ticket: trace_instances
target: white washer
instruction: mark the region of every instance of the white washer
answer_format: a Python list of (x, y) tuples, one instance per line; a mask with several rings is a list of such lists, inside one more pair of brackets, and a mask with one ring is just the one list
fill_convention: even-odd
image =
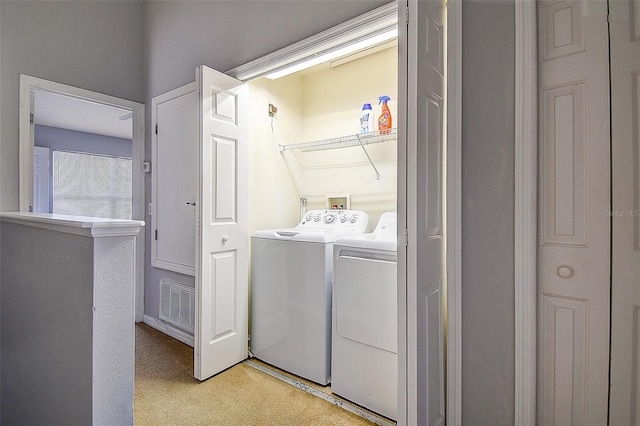
[(389, 212), (382, 215), (373, 233), (339, 239), (334, 244), (333, 323), (332, 342), (332, 391), (354, 402), (391, 419), (397, 420), (397, 372), (398, 368), (397, 345), (397, 259), (396, 212)]
[(354, 210), (311, 210), (306, 213), (304, 219), (294, 228), (257, 231), (252, 236), (251, 333), (250, 345), (253, 356), (277, 367), (323, 385), (329, 383), (331, 375), (331, 293), (333, 269), (333, 242), (340, 237), (364, 233), (368, 223), (367, 213)]

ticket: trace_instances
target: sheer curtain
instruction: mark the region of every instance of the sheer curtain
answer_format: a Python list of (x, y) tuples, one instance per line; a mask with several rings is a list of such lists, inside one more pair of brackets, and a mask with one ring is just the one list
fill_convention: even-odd
[(60, 151), (53, 151), (53, 212), (59, 214), (99, 217), (119, 219), (131, 219), (132, 211), (132, 160), (128, 158), (123, 158), (91, 154)]

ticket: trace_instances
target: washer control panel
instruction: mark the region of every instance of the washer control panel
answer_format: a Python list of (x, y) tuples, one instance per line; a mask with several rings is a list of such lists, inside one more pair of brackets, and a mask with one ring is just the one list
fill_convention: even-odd
[(365, 232), (368, 222), (368, 216), (365, 212), (357, 210), (310, 210), (305, 213), (301, 222), (295, 227), (305, 229), (317, 229), (343, 231), (351, 230), (355, 232)]

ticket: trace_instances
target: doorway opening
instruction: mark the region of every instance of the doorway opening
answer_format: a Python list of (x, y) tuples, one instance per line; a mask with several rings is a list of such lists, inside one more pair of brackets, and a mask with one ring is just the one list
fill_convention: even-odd
[[(82, 215), (119, 216), (113, 218), (145, 220), (143, 159), (144, 155), (144, 105), (139, 103), (25, 75), (20, 75), (20, 211)], [(136, 321), (141, 320), (144, 309), (143, 300), (144, 260), (144, 237), (139, 235), (136, 245)], [(78, 171), (93, 167), (92, 177), (95, 185), (76, 185)], [(54, 175), (50, 172), (42, 173), (38, 166), (48, 161), (51, 170), (52, 163), (59, 187), (45, 181)], [(106, 181), (112, 189), (96, 198), (95, 191), (104, 191)], [(97, 165), (101, 167), (103, 173), (94, 173)], [(59, 202), (58, 209), (54, 206), (56, 195)], [(85, 207), (78, 208), (80, 198)], [(40, 148), (35, 148), (37, 139)]]

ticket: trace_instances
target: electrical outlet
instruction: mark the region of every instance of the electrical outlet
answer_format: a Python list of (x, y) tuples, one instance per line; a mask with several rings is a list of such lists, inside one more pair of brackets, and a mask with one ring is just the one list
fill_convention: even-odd
[(144, 163), (143, 161), (142, 170), (145, 174), (146, 173), (150, 172), (151, 168), (151, 165), (149, 161), (145, 161)]

